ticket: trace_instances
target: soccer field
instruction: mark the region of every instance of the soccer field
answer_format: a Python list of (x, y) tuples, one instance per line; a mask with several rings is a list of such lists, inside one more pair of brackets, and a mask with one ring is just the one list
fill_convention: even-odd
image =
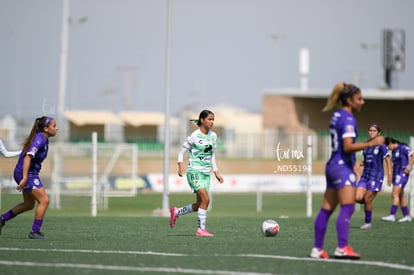
[[(90, 210), (84, 198), (66, 198), (62, 210), (49, 209), (42, 231), (47, 235), (48, 240), (29, 240), (27, 236), (32, 220), (33, 212), (26, 213), (7, 223), (0, 238), (0, 274), (163, 274), (167, 273), (182, 274), (357, 274), (414, 274), (413, 223), (386, 223), (380, 221), (380, 217), (388, 212), (390, 200), (389, 195), (380, 195), (375, 202), (373, 229), (362, 231), (359, 227), (363, 222), (363, 211), (356, 211), (351, 224), (350, 243), (363, 257), (358, 261), (338, 260), (315, 260), (308, 257), (313, 241), (313, 218), (305, 218), (305, 194), (264, 194), (263, 212), (257, 213), (255, 206), (255, 194), (213, 194), (213, 205), (207, 221), (208, 230), (215, 233), (215, 237), (195, 237), (196, 213), (178, 218), (176, 228), (170, 229), (167, 217), (152, 217), (152, 211), (161, 204), (161, 194), (141, 194), (133, 198), (110, 198), (108, 210), (98, 212), (98, 217), (89, 217)], [(260, 230), (261, 221), (268, 218), (276, 219), (282, 228), (276, 237), (262, 237)], [(331, 219), (326, 238), (325, 248), (330, 254), (334, 251), (336, 244), (335, 219)], [(193, 201), (193, 194), (170, 194), (170, 204), (179, 205)], [(2, 194), (2, 211), (18, 202), (20, 197)], [(314, 216), (319, 207), (320, 195), (314, 195)], [(65, 203), (73, 205), (71, 209)]]

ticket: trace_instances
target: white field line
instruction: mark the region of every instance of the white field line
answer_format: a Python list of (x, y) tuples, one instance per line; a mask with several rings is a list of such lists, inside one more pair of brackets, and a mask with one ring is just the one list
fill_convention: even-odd
[(177, 273), (200, 274), (227, 275), (275, 275), (271, 273), (243, 272), (238, 271), (204, 270), (193, 269), (179, 268), (175, 268), (147, 267), (122, 266), (110, 265), (103, 265), (81, 264), (55, 263), (34, 262), (14, 261), (0, 261), (0, 265), (19, 266), (41, 267), (64, 268), (92, 269), (97, 270), (103, 270), (124, 271), (147, 272), (152, 272)]
[(284, 260), (307, 261), (322, 261), (325, 263), (335, 263), (354, 264), (370, 266), (381, 267), (386, 267), (392, 269), (414, 271), (414, 266), (410, 266), (399, 264), (388, 263), (384, 262), (370, 261), (356, 260), (334, 259), (315, 259), (308, 257), (295, 257), (285, 256), (269, 255), (247, 254), (240, 254), (239, 257), (261, 258), (280, 259)]
[[(214, 270), (199, 270), (175, 268), (143, 268), (139, 267), (117, 266), (95, 265), (56, 263), (37, 263), (27, 262), (5, 261), (0, 261), (0, 265), (16, 265), (39, 266), (62, 267), (67, 267), (68, 264), (71, 267), (98, 269), (129, 270), (140, 271), (167, 272), (190, 273), (195, 272), (199, 274), (217, 274), (230, 275), (234, 274), (255, 275), (259, 275), (270, 274), (268, 273), (257, 273), (224, 271)], [(332, 263), (355, 264), (368, 266), (383, 267), (400, 270), (414, 271), (414, 266), (373, 261), (351, 260), (329, 259), (314, 259), (307, 257), (297, 257), (274, 255), (246, 254), (223, 255), (215, 254), (212, 256), (225, 257), (236, 257), (259, 258), (278, 259), (282, 260), (301, 261), (322, 261), (325, 263)], [(176, 253), (170, 253), (146, 251), (132, 251), (110, 250), (96, 250), (74, 249), (52, 249), (30, 248), (14, 248), (0, 247), (0, 251), (21, 251), (44, 252), (73, 253), (106, 254), (120, 254), (160, 256), (179, 257), (193, 257), (198, 255), (192, 255)]]

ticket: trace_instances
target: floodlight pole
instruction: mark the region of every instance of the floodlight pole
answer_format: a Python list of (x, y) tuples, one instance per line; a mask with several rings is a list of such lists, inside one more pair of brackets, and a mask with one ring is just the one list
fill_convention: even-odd
[[(66, 92), (67, 72), (68, 53), (69, 35), (69, 14), (70, 4), (69, 0), (63, 0), (62, 24), (61, 41), (60, 60), (59, 91), (59, 95), (57, 111), (57, 124), (59, 128), (63, 129), (63, 117), (64, 113)], [(64, 137), (63, 133), (58, 135), (58, 141), (63, 141)]]
[(170, 79), (171, 71), (170, 73), (171, 47), (171, 31), (172, 9), (172, 0), (167, 0), (167, 21), (166, 44), (166, 57), (165, 80), (165, 103), (164, 136), (164, 159), (163, 166), (164, 164), (163, 183), (163, 188), (162, 211), (162, 215), (168, 215), (169, 203), (169, 160), (170, 138), (170, 125), (169, 121), (170, 115)]
[(307, 138), (307, 164), (306, 162), (307, 170), (307, 199), (306, 203), (307, 205), (306, 216), (311, 218), (312, 214), (312, 160), (313, 156), (312, 155), (313, 139), (312, 135), (308, 135)]
[[(69, 12), (70, 6), (69, 0), (63, 0), (62, 5), (62, 27), (61, 38), (60, 61), (59, 88), (58, 106), (57, 107), (56, 120), (57, 124), (61, 131), (57, 136), (57, 140), (59, 143), (64, 141), (64, 131), (62, 131), (65, 127), (63, 126), (64, 114), (65, 101), (66, 93), (67, 71), (67, 61), (69, 37)], [(50, 207), (60, 209), (60, 191), (59, 187), (61, 172), (61, 157), (58, 151), (54, 155), (55, 159), (55, 163), (52, 174), (52, 188), (50, 204)]]

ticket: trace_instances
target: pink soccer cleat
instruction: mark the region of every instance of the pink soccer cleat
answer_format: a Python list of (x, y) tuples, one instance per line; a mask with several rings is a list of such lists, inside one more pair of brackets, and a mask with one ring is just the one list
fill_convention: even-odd
[(178, 218), (177, 212), (177, 208), (175, 207), (171, 207), (173, 208), (170, 208), (170, 226), (172, 229), (175, 225), (175, 223)]
[(329, 259), (329, 255), (328, 254), (325, 250), (316, 248), (315, 246), (314, 248), (312, 248), (310, 255), (311, 258), (320, 259)]
[(360, 259), (360, 254), (356, 253), (351, 246), (345, 246), (341, 248), (337, 247), (334, 253), (335, 258), (340, 259)]
[(204, 236), (208, 237), (212, 237), (215, 235), (209, 232), (205, 229), (198, 229), (196, 232), (196, 236), (198, 237), (202, 237)]

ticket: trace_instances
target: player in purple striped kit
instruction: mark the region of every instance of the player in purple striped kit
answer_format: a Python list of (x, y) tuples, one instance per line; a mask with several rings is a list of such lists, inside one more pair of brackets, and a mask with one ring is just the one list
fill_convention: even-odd
[[(389, 155), (387, 145), (383, 144), (372, 147), (366, 148), (363, 151), (364, 160), (361, 164), (363, 167), (363, 171), (357, 186), (356, 202), (364, 204), (365, 222), (360, 228), (363, 229), (370, 229), (372, 226), (372, 221), (373, 201), (380, 190), (381, 192), (384, 175), (384, 162), (385, 160), (387, 171), (387, 177), (388, 185), (390, 185), (392, 178), (390, 154)], [(374, 138), (381, 134), (381, 128), (376, 124), (370, 124), (368, 131), (370, 138)]]
[(385, 143), (392, 152), (391, 159), (393, 164), (392, 185), (393, 183), (392, 196), (392, 203), (389, 215), (381, 218), (384, 221), (391, 222), (395, 222), (395, 216), (399, 206), (401, 206), (403, 217), (398, 220), (400, 222), (411, 222), (412, 219), (410, 215), (408, 210), (407, 201), (404, 194), (404, 189), (408, 181), (410, 173), (414, 164), (414, 152), (410, 149), (408, 145), (393, 138), (389, 137), (385, 138)]
[(36, 119), (29, 135), (23, 143), (23, 149), (15, 168), (14, 173), (14, 178), (17, 184), (17, 190), (22, 191), (23, 198), (23, 202), (18, 204), (11, 209), (3, 213), (0, 218), (0, 233), (6, 222), (14, 218), (21, 213), (32, 210), (37, 202), (37, 205), (31, 231), (27, 236), (32, 239), (44, 239), (45, 237), (40, 231), (42, 226), (44, 217), (48, 206), (49, 200), (44, 187), (39, 177), (39, 173), (42, 166), (42, 162), (47, 158), (48, 150), (49, 138), (55, 136), (58, 129), (56, 125), (56, 121), (52, 118), (47, 116), (43, 116)]
[(379, 145), (384, 143), (384, 138), (380, 136), (363, 143), (355, 143), (357, 136), (357, 124), (353, 113), (359, 111), (364, 103), (360, 89), (356, 85), (341, 82), (335, 85), (323, 111), (327, 111), (336, 110), (331, 117), (329, 128), (331, 140), (331, 156), (326, 165), (325, 172), (327, 184), (321, 208), (314, 222), (314, 246), (311, 251), (310, 257), (328, 259), (329, 255), (323, 248), (324, 240), (330, 216), (340, 203), (340, 210), (336, 220), (336, 225), (338, 244), (334, 253), (335, 258), (346, 259), (359, 259), (360, 255), (354, 251), (352, 247), (348, 245), (348, 238), (351, 219), (355, 206), (356, 184), (356, 168), (355, 163), (356, 159), (355, 152), (362, 150), (369, 147)]

